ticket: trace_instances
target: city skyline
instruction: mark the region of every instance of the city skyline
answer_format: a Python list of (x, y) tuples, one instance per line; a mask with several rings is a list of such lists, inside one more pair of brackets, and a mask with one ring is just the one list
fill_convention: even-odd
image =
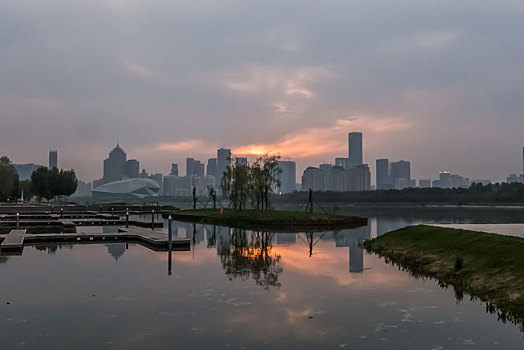
[[(135, 174), (127, 177), (139, 177), (138, 171), (144, 172), (147, 171), (147, 174), (156, 175), (173, 175), (173, 168), (175, 165), (177, 174), (179, 169), (181, 173), (187, 173), (187, 165), (191, 163), (200, 166), (200, 173), (208, 174), (209, 166), (209, 162), (212, 161), (216, 162), (217, 153), (215, 153), (215, 158), (207, 158), (200, 160), (187, 156), (179, 162), (175, 162), (169, 163), (169, 171), (160, 171), (148, 169), (140, 162), (134, 159), (127, 160), (127, 168), (122, 172), (130, 172), (129, 163), (134, 161), (132, 173)], [(407, 162), (403, 160), (397, 161), (399, 162), (388, 163), (388, 159), (378, 158), (372, 161), (368, 162), (362, 149), (366, 147), (361, 145), (364, 143), (365, 137), (363, 137), (362, 132), (348, 132), (346, 140), (347, 140), (346, 151), (349, 155), (351, 151), (351, 135), (357, 134), (358, 140), (353, 146), (354, 148), (359, 142), (358, 149), (358, 164), (363, 157), (363, 164), (369, 166), (371, 179), (371, 184), (374, 187), (380, 186), (379, 177), (381, 178), (382, 183), (385, 183), (387, 177), (392, 175), (390, 174), (385, 177), (381, 174), (384, 172), (379, 165), (384, 160), (389, 166), (404, 162)], [(469, 180), (473, 181), (475, 180), (483, 182), (486, 180), (490, 180), (492, 182), (507, 182), (515, 175), (518, 177), (524, 174), (524, 147), (522, 147), (520, 155), (520, 160), (522, 163), (520, 170), (511, 171), (507, 173), (500, 179), (495, 179), (484, 176), (478, 174), (473, 176), (464, 176)], [(411, 175), (412, 168), (408, 172), (413, 183), (409, 184), (409, 178), (407, 187), (414, 187), (418, 186), (416, 180), (428, 181), (439, 180), (440, 173), (460, 173), (454, 169), (440, 169), (426, 177), (421, 176)], [(236, 154), (229, 149), (221, 148), (214, 152), (222, 150), (227, 151), (231, 158), (232, 157), (243, 162), (254, 162), (259, 155), (249, 154)], [(321, 164), (330, 164), (334, 166), (340, 165), (346, 168), (354, 166), (348, 157), (336, 157), (331, 160), (323, 160)], [(313, 164), (307, 164), (301, 169), (298, 164), (300, 163), (294, 159), (287, 157), (282, 157), (281, 162), (292, 161), (296, 163), (296, 183), (301, 184), (300, 180), (304, 171), (307, 169), (316, 166)], [(83, 178), (80, 174), (79, 179), (89, 182), (99, 183), (100, 179), (104, 179), (105, 168), (103, 165), (101, 171), (101, 176), (96, 176), (93, 178)], [(116, 150), (124, 153), (123, 157), (126, 158), (127, 153), (121, 150), (119, 140), (110, 153)], [(39, 162), (18, 162), (14, 161), (12, 162), (18, 165), (34, 165), (38, 166)], [(52, 153), (56, 157), (57, 150), (52, 150), (48, 152), (50, 158)], [(389, 183), (392, 188), (399, 187), (394, 185), (395, 179), (393, 183)], [(66, 169), (74, 167), (65, 166), (66, 167), (61, 167)], [(386, 166), (388, 174), (391, 170)], [(104, 164), (109, 160), (110, 159), (105, 159)], [(383, 172), (379, 175), (376, 171)], [(406, 186), (403, 185), (399, 188), (406, 187)], [(385, 189), (390, 188), (386, 185)], [(409, 166), (410, 161), (407, 161), (408, 165)], [(187, 153), (191, 155), (195, 153)], [(395, 177), (393, 174), (393, 180)], [(341, 162), (344, 164), (339, 164)]]
[[(0, 149), (18, 163), (36, 162), (47, 165), (46, 154), (37, 154), (42, 149), (59, 149), (61, 166), (76, 169), (82, 179), (95, 179), (102, 169), (98, 161), (118, 139), (150, 171), (168, 173), (170, 162), (182, 163), (186, 155), (205, 160), (222, 146), (238, 154), (271, 151), (296, 160), (299, 174), (308, 164), (320, 164), (346, 152), (346, 130), (361, 130), (366, 136), (364, 162), (371, 164), (378, 158), (407, 159), (413, 163), (413, 177), (426, 178), (443, 169), (474, 177), (487, 177), (499, 182), (515, 171), (524, 137), (524, 102), (521, 98), (524, 37), (513, 35), (524, 28), (521, 20), (524, 4), (477, 1), (473, 3), (439, 2), (363, 3), (327, 1), (305, 5), (291, 0), (273, 4), (221, 4), (203, 1), (198, 7), (167, 2), (139, 3), (78, 1), (73, 3), (60, 0), (35, 12), (31, 4), (7, 3), (2, 6), (2, 58), (0, 88)], [(203, 21), (186, 21), (202, 15)]]

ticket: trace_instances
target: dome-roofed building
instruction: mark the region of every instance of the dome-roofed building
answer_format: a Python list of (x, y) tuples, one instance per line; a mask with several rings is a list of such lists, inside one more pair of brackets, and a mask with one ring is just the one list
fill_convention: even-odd
[(144, 198), (150, 196), (157, 196), (160, 189), (159, 184), (154, 180), (146, 178), (135, 178), (131, 179), (110, 182), (97, 187), (91, 191), (94, 197), (108, 197), (121, 198), (125, 197)]

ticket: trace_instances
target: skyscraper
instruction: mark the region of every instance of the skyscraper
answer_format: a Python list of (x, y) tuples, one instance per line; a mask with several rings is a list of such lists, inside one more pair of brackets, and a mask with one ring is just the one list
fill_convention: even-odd
[(377, 159), (376, 162), (376, 189), (378, 190), (383, 189), (387, 189), (391, 187), (391, 183), (389, 173), (389, 163), (388, 159)]
[(391, 184), (397, 189), (401, 189), (409, 186), (411, 178), (410, 173), (410, 161), (399, 160), (401, 161), (390, 163), (390, 174)]
[(126, 160), (127, 156), (125, 152), (119, 147), (118, 143), (117, 146), (109, 153), (109, 157), (104, 160), (104, 168), (103, 179), (105, 183), (120, 180), (126, 176)]
[(248, 165), (248, 161), (246, 157), (236, 157), (235, 160), (235, 166), (246, 166)]
[(280, 182), (281, 182), (279, 191), (282, 193), (288, 193), (293, 192), (296, 188), (296, 163), (293, 161), (278, 161), (278, 166), (282, 171), (280, 175)]
[(231, 150), (229, 149), (221, 148), (217, 150), (217, 166), (216, 183), (216, 187), (219, 188), (222, 180), (223, 174), (226, 169), (231, 163)]
[(139, 170), (139, 162), (133, 159), (127, 160), (127, 156), (123, 149), (118, 145), (109, 153), (109, 157), (104, 160), (103, 178), (96, 181), (96, 186), (106, 183), (114, 181), (118, 181), (127, 178), (136, 178), (140, 177)]
[(217, 159), (215, 158), (209, 158), (207, 164), (206, 175), (210, 175), (211, 176), (216, 177), (217, 167)]
[(58, 168), (57, 159), (57, 150), (50, 150), (49, 153), (49, 169)]
[(178, 163), (172, 163), (171, 168), (170, 175), (177, 176), (178, 176)]
[(194, 175), (195, 165), (195, 159), (193, 158), (186, 158), (186, 177), (190, 177), (190, 176)]
[(138, 178), (139, 176), (139, 164), (138, 160), (132, 159), (131, 160), (127, 160), (126, 165), (126, 174), (128, 178)]
[(362, 136), (362, 132), (352, 132), (348, 134), (348, 151), (349, 159), (351, 167), (355, 167), (359, 166), (363, 164), (363, 157)]

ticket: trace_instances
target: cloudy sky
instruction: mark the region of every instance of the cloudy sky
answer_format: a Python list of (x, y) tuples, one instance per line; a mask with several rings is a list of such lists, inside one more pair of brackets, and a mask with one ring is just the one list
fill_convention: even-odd
[(59, 167), (75, 168), (80, 179), (89, 180), (102, 177), (102, 161), (118, 140), (130, 158), (138, 158), (147, 171), (168, 173), (172, 162), (179, 162), (184, 170), (187, 155), (206, 161), (222, 145), (233, 149), (236, 154), (253, 154), (269, 151), (297, 161), (299, 177), (306, 166), (332, 162), (335, 156), (347, 156), (347, 131), (364, 132), (364, 160), (374, 169), (375, 158), (410, 159), (414, 178), (435, 178), (438, 170), (448, 170), (473, 178), (501, 179), (513, 172), (521, 172), (524, 135), (524, 1), (444, 0), (381, 0), (268, 1), (82, 0), (0, 1), (0, 153), (19, 163), (33, 162), (46, 164), (48, 149), (59, 149)]

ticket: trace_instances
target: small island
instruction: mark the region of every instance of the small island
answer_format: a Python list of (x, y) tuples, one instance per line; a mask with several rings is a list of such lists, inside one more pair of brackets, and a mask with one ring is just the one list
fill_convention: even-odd
[(364, 242), (363, 246), (367, 251), (375, 253), (417, 277), (427, 277), (436, 279), (442, 287), (453, 286), (458, 300), (462, 299), (464, 293), (487, 303), (487, 312), (497, 312), (501, 320), (524, 324), (524, 238), (488, 233), (430, 226), (413, 226), (390, 232), (377, 238)]
[(245, 209), (241, 211), (233, 209), (197, 209), (189, 210), (175, 211), (169, 214), (174, 220), (235, 227), (240, 228), (267, 231), (312, 231), (353, 228), (366, 225), (368, 219), (364, 218), (332, 214), (291, 211), (279, 211), (273, 210), (267, 211), (263, 211), (252, 209)]

